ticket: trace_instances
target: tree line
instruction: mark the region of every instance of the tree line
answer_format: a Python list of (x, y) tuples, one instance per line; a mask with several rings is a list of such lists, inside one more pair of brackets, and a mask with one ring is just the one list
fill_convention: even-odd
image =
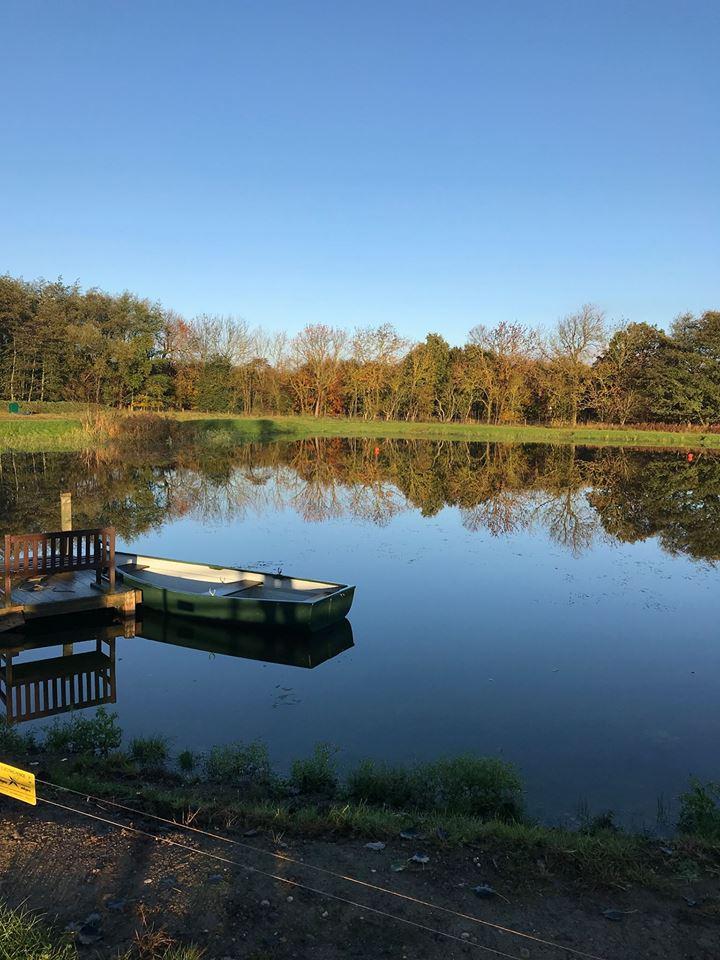
[(368, 419), (424, 421), (480, 421), (488, 423), (684, 423), (709, 426), (720, 422), (720, 310), (678, 316), (668, 331), (647, 323), (625, 323), (611, 328), (602, 311), (590, 303), (559, 320), (547, 333), (513, 322), (474, 326), (462, 347), (451, 346), (440, 333), (429, 333), (422, 342), (407, 341), (389, 323), (350, 331), (325, 324), (310, 324), (293, 337), (252, 328), (241, 318), (203, 314), (188, 320), (156, 303), (127, 292), (117, 295), (62, 282), (27, 281), (6, 275), (0, 277), (0, 394), (5, 400), (38, 403), (68, 401), (112, 406), (259, 414), (343, 415)]

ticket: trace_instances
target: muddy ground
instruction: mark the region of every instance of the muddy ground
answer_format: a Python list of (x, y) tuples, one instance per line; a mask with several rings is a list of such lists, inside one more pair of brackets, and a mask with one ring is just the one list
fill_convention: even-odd
[[(111, 809), (83, 808), (108, 818), (243, 864), (238, 866), (48, 806), (21, 808), (0, 797), (0, 894), (12, 907), (23, 903), (76, 930), (81, 958), (105, 960), (131, 944), (136, 931), (163, 929), (177, 941), (196, 943), (205, 949), (208, 960), (262, 960), (358, 958), (412, 960), (499, 956), (537, 960), (578, 957), (577, 951), (604, 960), (720, 960), (720, 881), (687, 882), (664, 894), (642, 890), (579, 890), (570, 880), (549, 875), (531, 884), (515, 874), (500, 850), (443, 848), (442, 844), (397, 838), (380, 851), (367, 850), (364, 840), (307, 839), (227, 831), (228, 837), (305, 862), (296, 864), (173, 828), (158, 831), (158, 823), (122, 815)], [(528, 934), (523, 938), (309, 869), (311, 864)], [(356, 906), (249, 871), (251, 866), (361, 904)], [(417, 852), (431, 859), (396, 872), (391, 867)], [(500, 895), (481, 900), (472, 890), (487, 883)], [(412, 926), (369, 908), (422, 925)], [(559, 946), (546, 946), (534, 938), (552, 941)]]

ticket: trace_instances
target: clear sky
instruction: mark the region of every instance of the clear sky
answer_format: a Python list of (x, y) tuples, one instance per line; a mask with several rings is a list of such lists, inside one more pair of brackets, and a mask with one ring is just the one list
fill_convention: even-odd
[(240, 314), (251, 323), (294, 331), (311, 321), (351, 327), (390, 321), (410, 337), (436, 330), (461, 343), (471, 325), (507, 319), (543, 326), (585, 301), (597, 302), (612, 317), (667, 324), (678, 311), (720, 308), (720, 6), (717, 0), (242, 0), (171, 0), (1, 0), (0, 273), (73, 280), (115, 291), (128, 288), (190, 315), (199, 311)]

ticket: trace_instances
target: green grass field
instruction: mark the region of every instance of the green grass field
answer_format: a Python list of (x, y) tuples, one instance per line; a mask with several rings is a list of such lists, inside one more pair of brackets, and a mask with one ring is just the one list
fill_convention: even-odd
[[(477, 424), (368, 421), (343, 418), (319, 418), (291, 416), (246, 417), (192, 413), (166, 414), (178, 422), (190, 422), (210, 428), (224, 424), (238, 441), (291, 440), (315, 437), (346, 437), (391, 438), (561, 444), (582, 444), (596, 446), (633, 446), (685, 448), (689, 449), (720, 448), (720, 434), (696, 432), (639, 430), (631, 427), (622, 428), (515, 426), (496, 426)], [(100, 445), (106, 440), (101, 433), (94, 434), (85, 428), (80, 417), (40, 414), (30, 417), (0, 416), (0, 450), (35, 451), (63, 451), (80, 450)]]
[(12, 450), (30, 452), (78, 451), (88, 446), (88, 433), (84, 430), (82, 420), (78, 418), (42, 416), (29, 417), (0, 417), (0, 451)]

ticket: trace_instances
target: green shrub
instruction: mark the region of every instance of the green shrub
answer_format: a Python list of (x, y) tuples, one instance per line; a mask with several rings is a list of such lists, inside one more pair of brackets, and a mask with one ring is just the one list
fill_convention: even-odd
[(352, 801), (384, 805), (397, 808), (414, 808), (426, 811), (440, 810), (484, 819), (519, 820), (523, 814), (522, 783), (513, 765), (497, 759), (462, 756), (456, 758), (420, 764), (410, 768), (396, 768), (366, 760), (348, 776), (347, 793)]
[(110, 751), (119, 748), (122, 738), (122, 732), (117, 723), (117, 714), (100, 707), (93, 717), (72, 716), (63, 722), (57, 720), (45, 728), (43, 746), (49, 753), (86, 753), (107, 756)]
[(236, 786), (269, 786), (274, 783), (275, 778), (271, 768), (267, 747), (258, 741), (246, 744), (238, 743), (212, 748), (206, 760), (206, 772), (209, 780)]
[(315, 747), (312, 755), (308, 758), (294, 761), (291, 769), (290, 784), (302, 794), (323, 794), (331, 796), (336, 793), (338, 784), (334, 760), (336, 751), (329, 743), (318, 743)]
[(680, 815), (678, 823), (678, 830), (682, 833), (695, 835), (707, 840), (720, 840), (720, 783), (703, 783), (696, 779), (692, 779), (689, 790), (680, 796)]
[(33, 732), (23, 733), (10, 724), (5, 717), (0, 717), (0, 752), (11, 759), (13, 755), (22, 755), (32, 751), (36, 748), (35, 736)]
[(130, 743), (130, 758), (144, 767), (162, 767), (167, 759), (169, 750), (167, 739), (161, 736), (153, 736), (145, 738), (134, 738)]

